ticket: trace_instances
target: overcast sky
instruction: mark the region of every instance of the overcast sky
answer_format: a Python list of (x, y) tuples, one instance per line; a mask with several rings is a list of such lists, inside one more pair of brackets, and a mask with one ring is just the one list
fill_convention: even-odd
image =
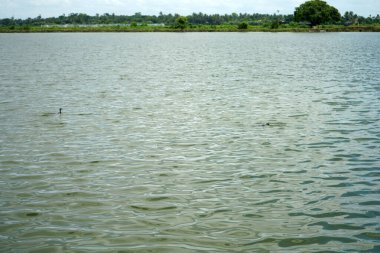
[[(161, 10), (164, 14), (173, 13), (184, 15), (201, 12), (209, 14), (242, 13), (256, 13), (271, 14), (278, 11), (282, 14), (289, 14), (293, 13), (295, 8), (306, 0), (0, 0), (0, 18), (22, 18), (35, 17), (39, 15), (46, 17), (58, 16), (63, 14), (78, 13), (85, 13), (91, 15), (109, 13), (131, 15), (137, 12), (149, 15), (158, 15)], [(336, 7), (342, 14), (346, 11), (352, 11), (363, 16), (375, 15), (380, 14), (380, 0), (327, 0), (328, 4)]]

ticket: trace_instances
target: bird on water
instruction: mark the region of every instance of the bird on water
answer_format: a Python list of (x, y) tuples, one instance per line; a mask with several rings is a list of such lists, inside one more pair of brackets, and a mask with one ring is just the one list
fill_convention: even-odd
[(61, 116), (62, 112), (62, 108), (59, 108), (59, 113)]

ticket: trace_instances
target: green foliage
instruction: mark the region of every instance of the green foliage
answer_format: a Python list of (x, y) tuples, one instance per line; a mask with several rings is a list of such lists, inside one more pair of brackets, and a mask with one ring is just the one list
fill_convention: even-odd
[(297, 7), (294, 13), (294, 20), (298, 22), (309, 22), (311, 26), (323, 24), (332, 23), (340, 21), (341, 17), (340, 13), (335, 7), (328, 5), (325, 1), (319, 0), (312, 0), (304, 3)]
[(240, 30), (244, 30), (248, 29), (248, 23), (247, 22), (243, 22), (239, 24), (238, 25), (238, 29)]
[(21, 29), (25, 31), (30, 31), (31, 29), (32, 28), (28, 25), (24, 25), (24, 27), (23, 25)]
[[(47, 25), (76, 25), (113, 24), (131, 24), (134, 22), (137, 24), (147, 23), (145, 24), (164, 24), (170, 26), (175, 26), (176, 20), (181, 15), (175, 14), (164, 14), (161, 12), (158, 16), (154, 15), (144, 15), (139, 12), (132, 15), (118, 15), (106, 13), (101, 15), (97, 14), (93, 16), (81, 13), (71, 13), (67, 15), (64, 14), (57, 17), (50, 17), (44, 18), (40, 16), (35, 18), (19, 19), (10, 18), (0, 19), (0, 26), (9, 26), (13, 25), (17, 26), (24, 25), (36, 26)], [(272, 20), (280, 17), (280, 19), (286, 22), (291, 22), (293, 19), (293, 15), (277, 15), (252, 13), (254, 14), (243, 13), (237, 14), (238, 13), (219, 15), (221, 14), (206, 14), (199, 12), (201, 13), (196, 13), (186, 16), (189, 24), (196, 25), (215, 25), (230, 24), (237, 25), (242, 22), (246, 22), (252, 25), (259, 25), (264, 21)]]
[(180, 16), (176, 19), (175, 23), (175, 27), (180, 29), (183, 30), (187, 27), (188, 23), (188, 21), (187, 17), (181, 16)]
[(278, 29), (280, 25), (279, 20), (273, 20), (270, 27), (272, 29)]
[[(139, 12), (132, 15), (98, 14), (92, 16), (81, 13), (71, 13), (67, 15), (64, 14), (57, 17), (49, 17), (45, 18), (40, 16), (34, 18), (18, 19), (13, 17), (9, 18), (0, 19), (0, 32), (35, 32), (40, 31), (44, 32), (49, 31), (111, 31), (115, 30), (120, 31), (178, 31), (179, 29), (193, 31), (239, 31), (239, 25), (246, 23), (248, 25), (246, 30), (251, 31), (268, 31), (271, 29), (276, 29), (276, 31), (301, 31), (302, 29), (309, 30), (309, 25), (315, 25), (321, 22), (317, 20), (323, 20), (322, 24), (338, 24), (345, 25), (346, 30), (366, 30), (362, 27), (370, 24), (369, 30), (378, 30), (380, 23), (380, 15), (366, 17), (360, 16), (352, 12), (346, 12), (343, 17), (339, 20), (340, 14), (334, 7), (324, 9), (320, 7), (312, 9), (308, 9), (313, 19), (304, 18), (308, 14), (304, 5), (309, 2), (316, 3), (319, 7), (328, 5), (322, 1), (315, 0), (306, 2), (297, 8), (295, 13), (296, 17), (293, 15), (288, 15), (248, 13), (216, 14), (193, 13), (185, 17), (175, 14), (165, 14), (161, 12), (159, 15), (144, 15)], [(245, 25), (240, 26), (244, 30)], [(303, 24), (298, 23), (305, 20)], [(356, 29), (351, 26), (358, 26)]]
[[(132, 27), (125, 25), (111, 25), (105, 24), (103, 25), (72, 25), (64, 26), (60, 25), (42, 26), (0, 26), (0, 33), (49, 32), (175, 32), (179, 30), (173, 26), (143, 26), (139, 25), (136, 27)], [(274, 30), (277, 32), (309, 32), (311, 31), (318, 32), (322, 29), (329, 32), (380, 32), (380, 24), (368, 25), (353, 25), (349, 26), (339, 25), (321, 25), (311, 29), (309, 26), (303, 25), (293, 22), (294, 23), (285, 24), (281, 23), (279, 27)], [(235, 24), (211, 25), (189, 25), (186, 29), (186, 31), (199, 32), (225, 32), (248, 31), (254, 32), (255, 31), (265, 32), (272, 31), (271, 27), (271, 23), (266, 23), (263, 25), (250, 25), (247, 30), (239, 30)]]

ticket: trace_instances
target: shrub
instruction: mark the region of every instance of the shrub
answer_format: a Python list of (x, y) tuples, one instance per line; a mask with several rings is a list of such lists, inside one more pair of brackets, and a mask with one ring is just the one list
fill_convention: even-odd
[(248, 24), (249, 23), (243, 22), (239, 24), (238, 23), (238, 28), (239, 30), (243, 30), (248, 29)]

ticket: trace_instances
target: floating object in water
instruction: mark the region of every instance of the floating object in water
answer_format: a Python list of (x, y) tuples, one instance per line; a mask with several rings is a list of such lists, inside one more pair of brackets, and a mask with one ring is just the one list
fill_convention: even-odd
[(261, 123), (261, 126), (266, 127), (278, 127), (283, 128), (287, 126), (287, 123), (282, 122), (278, 122), (274, 121), (275, 122), (271, 122)]
[(57, 115), (61, 115), (62, 113), (62, 108), (59, 108), (59, 112), (58, 113), (50, 112), (46, 112), (41, 114), (41, 116), (45, 117)]

